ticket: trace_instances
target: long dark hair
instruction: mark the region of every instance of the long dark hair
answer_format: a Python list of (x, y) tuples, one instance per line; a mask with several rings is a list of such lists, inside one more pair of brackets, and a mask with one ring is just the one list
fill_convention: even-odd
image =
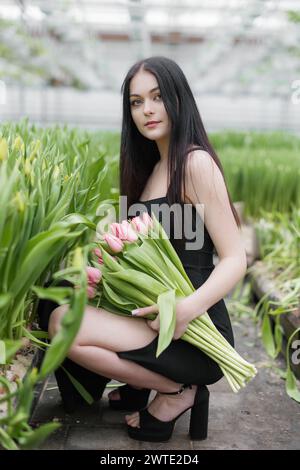
[(168, 158), (168, 187), (167, 198), (170, 205), (184, 202), (182, 198), (182, 182), (183, 184), (183, 197), (186, 198), (185, 179), (187, 157), (192, 148), (199, 148), (208, 152), (219, 168), (223, 176), (230, 204), (236, 223), (240, 227), (239, 217), (230, 197), (226, 183), (221, 163), (209, 140), (193, 95), (184, 73), (175, 61), (162, 56), (154, 56), (136, 62), (129, 70), (120, 88), (123, 95), (123, 110), (120, 152), (120, 194), (127, 197), (127, 209), (138, 200), (156, 163), (161, 159), (156, 142), (145, 138), (138, 130), (131, 116), (129, 93), (130, 81), (141, 68), (151, 73), (156, 77), (160, 90), (161, 96), (171, 123), (171, 129)]

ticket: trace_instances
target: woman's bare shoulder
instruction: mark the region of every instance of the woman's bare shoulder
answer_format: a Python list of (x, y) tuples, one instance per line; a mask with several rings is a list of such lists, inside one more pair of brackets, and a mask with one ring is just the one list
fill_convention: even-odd
[(212, 168), (214, 164), (217, 165), (212, 157), (208, 152), (204, 150), (197, 149), (192, 151), (188, 154), (187, 161), (187, 165), (190, 171), (197, 170), (204, 170), (208, 171)]
[(223, 180), (223, 176), (218, 166), (210, 154), (204, 150), (194, 150), (188, 154), (187, 162), (186, 181), (187, 195), (189, 199), (193, 201), (201, 199), (206, 198), (209, 193), (220, 184), (221, 180)]

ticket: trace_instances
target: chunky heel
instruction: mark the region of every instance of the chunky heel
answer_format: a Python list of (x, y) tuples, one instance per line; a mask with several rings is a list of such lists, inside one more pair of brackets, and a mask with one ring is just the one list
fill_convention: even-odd
[[(145, 408), (139, 411), (140, 422), (139, 427), (133, 427), (127, 424), (128, 436), (136, 440), (154, 442), (166, 442), (171, 438), (176, 421), (186, 412), (191, 409), (190, 425), (189, 432), (192, 440), (201, 440), (206, 439), (207, 435), (208, 419), (208, 414), (209, 392), (205, 385), (199, 385), (197, 388), (194, 400), (194, 404), (183, 411), (171, 421), (162, 421), (150, 414), (147, 408)], [(157, 392), (163, 395), (177, 395), (182, 393), (187, 388), (192, 388), (192, 385), (188, 384), (183, 384), (179, 391), (167, 393), (163, 392)]]
[(209, 401), (209, 392), (206, 386), (198, 386), (195, 398), (194, 404), (191, 411), (189, 433), (192, 440), (203, 440), (207, 438), (208, 428)]

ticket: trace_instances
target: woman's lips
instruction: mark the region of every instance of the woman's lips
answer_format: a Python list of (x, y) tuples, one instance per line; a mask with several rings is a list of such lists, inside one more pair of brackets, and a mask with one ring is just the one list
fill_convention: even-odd
[(160, 122), (152, 122), (154, 123), (146, 124), (147, 129), (148, 128), (152, 128), (157, 126)]

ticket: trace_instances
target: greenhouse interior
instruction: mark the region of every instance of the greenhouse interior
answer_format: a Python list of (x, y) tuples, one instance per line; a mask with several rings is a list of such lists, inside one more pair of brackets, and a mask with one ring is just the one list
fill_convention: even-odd
[[(200, 463), (203, 450), (300, 450), (300, 0), (0, 0), (0, 450), (95, 450), (106, 465), (109, 458), (143, 458), (153, 450), (155, 457), (169, 449), (190, 457), (192, 463)], [(192, 234), (201, 244), (185, 243)], [(177, 224), (182, 214), (187, 227)]]

